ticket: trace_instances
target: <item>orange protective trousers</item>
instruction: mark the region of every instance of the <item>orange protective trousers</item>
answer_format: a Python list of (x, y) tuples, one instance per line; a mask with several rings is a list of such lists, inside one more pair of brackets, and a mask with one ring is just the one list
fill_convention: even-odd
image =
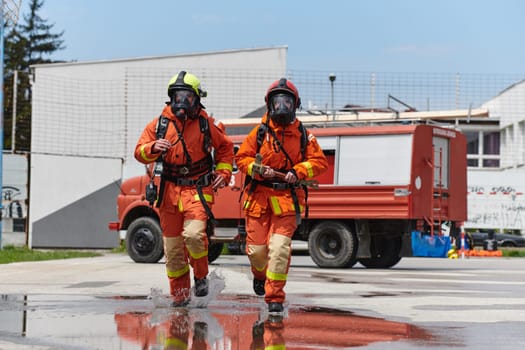
[(160, 224), (163, 232), (166, 266), (170, 287), (170, 293), (176, 302), (180, 302), (186, 300), (190, 297), (190, 288), (191, 288), (189, 264), (193, 269), (194, 277), (198, 279), (205, 278), (208, 274), (208, 260), (207, 256), (208, 248), (208, 242), (206, 231), (207, 215), (203, 206), (200, 201), (195, 199), (195, 190), (188, 188), (182, 188), (180, 192), (179, 206), (174, 206), (163, 203), (159, 211), (160, 215)]
[(265, 211), (260, 217), (246, 216), (247, 224), (247, 236), (246, 253), (250, 261), (252, 274), (257, 280), (266, 280), (265, 285), (265, 303), (278, 302), (282, 303), (285, 299), (285, 293), (284, 291), (291, 258), (291, 239), (297, 227), (295, 215), (275, 216), (272, 211)]

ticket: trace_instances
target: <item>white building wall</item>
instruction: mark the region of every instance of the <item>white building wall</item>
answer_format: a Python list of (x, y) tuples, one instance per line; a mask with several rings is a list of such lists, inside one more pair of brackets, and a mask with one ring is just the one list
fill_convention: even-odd
[(268, 84), (286, 74), (286, 47), (251, 49), (165, 57), (109, 61), (39, 65), (35, 66), (33, 90), (32, 153), (61, 154), (76, 156), (124, 158), (126, 177), (134, 175), (136, 170), (128, 171), (128, 164), (132, 157), (134, 146), (145, 124), (160, 114), (167, 100), (167, 87), (169, 79), (181, 70), (191, 71), (201, 79), (202, 86), (209, 94), (202, 101), (208, 113), (218, 119), (229, 119), (243, 116), (264, 105), (264, 97)]
[[(169, 56), (90, 62), (60, 63), (34, 66), (31, 155), (30, 208), (29, 226), (31, 241), (39, 246), (72, 246), (82, 241), (82, 247), (104, 247), (116, 244), (116, 240), (107, 241), (102, 236), (111, 234), (107, 231), (108, 217), (99, 217), (107, 212), (116, 220), (115, 202), (119, 182), (123, 179), (144, 173), (144, 167), (133, 159), (133, 151), (137, 140), (147, 122), (159, 116), (168, 99), (167, 88), (169, 79), (181, 70), (189, 71), (198, 77), (209, 96), (202, 101), (208, 113), (219, 119), (240, 117), (264, 105), (264, 97), (268, 84), (286, 75), (287, 46), (271, 48), (260, 48)], [(87, 213), (93, 217), (86, 221)], [(54, 227), (63, 232), (56, 233)]]
[(468, 174), (469, 193), (468, 198), (468, 220), (464, 226), (468, 228), (482, 228), (504, 230), (520, 230), (525, 233), (525, 80), (509, 87), (493, 99), (484, 104), (481, 108), (488, 108), (491, 118), (500, 118), (500, 169), (469, 169)]
[(520, 230), (525, 233), (525, 169), (510, 169), (505, 171), (472, 170), (468, 172), (468, 182), (469, 186), (468, 199), (468, 220), (465, 224), (465, 228), (508, 230)]
[(503, 128), (521, 121), (525, 119), (525, 80), (524, 80), (509, 87), (502, 92), (497, 96), (483, 104), (481, 108), (488, 108), (493, 118), (496, 114), (500, 119), (500, 127)]
[(122, 164), (120, 160), (110, 159), (95, 159), (79, 157), (68, 157), (48, 155), (40, 155), (36, 154), (31, 156), (31, 165), (32, 169), (47, 169), (45, 176), (36, 176), (32, 171), (31, 178), (31, 204), (38, 200), (43, 201), (46, 205), (32, 205), (30, 213), (31, 223), (45, 218), (50, 213), (66, 206), (74, 202), (78, 201), (106, 185), (119, 182), (121, 180)]

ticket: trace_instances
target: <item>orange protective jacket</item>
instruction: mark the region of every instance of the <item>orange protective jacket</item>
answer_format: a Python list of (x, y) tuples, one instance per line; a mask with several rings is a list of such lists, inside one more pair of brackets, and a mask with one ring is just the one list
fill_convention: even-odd
[[(173, 114), (169, 105), (166, 105), (161, 114), (170, 120), (164, 138), (170, 141), (172, 146), (164, 155), (164, 162), (171, 165), (180, 166), (186, 165), (187, 161), (183, 147), (176, 129), (173, 124), (174, 121), (181, 132), (188, 152), (193, 163), (197, 162), (208, 156), (203, 147), (205, 135), (200, 129), (200, 123), (198, 118), (194, 119), (188, 119), (184, 122), (182, 121)], [(214, 159), (215, 165), (215, 172), (224, 176), (227, 185), (230, 180), (232, 171), (233, 155), (233, 144), (229, 137), (218, 127), (214, 124), (215, 120), (207, 115), (205, 111), (201, 110), (200, 115), (208, 119), (212, 147), (215, 149)], [(135, 158), (140, 162), (146, 164), (154, 162), (161, 154), (152, 152), (153, 145), (156, 141), (156, 135), (157, 125), (159, 118), (155, 118), (146, 126), (139, 139), (136, 145), (134, 153)], [(163, 199), (160, 208), (179, 203), (180, 187), (171, 181), (166, 181), (165, 189), (163, 195)], [(213, 203), (213, 192), (210, 185), (202, 189), (207, 201)], [(195, 179), (200, 176), (194, 176), (187, 179)]]
[[(274, 136), (267, 132), (258, 152), (263, 156), (262, 164), (283, 172), (294, 170), (299, 180), (312, 179), (326, 170), (328, 166), (327, 160), (314, 135), (306, 130), (308, 140), (305, 151), (304, 160), (301, 151), (301, 132), (299, 128), (300, 121), (296, 119), (293, 123), (284, 127), (275, 124), (270, 120), (268, 125), (274, 132), (282, 146), (294, 163), (290, 164), (283, 151), (276, 151)], [(246, 214), (258, 218), (270, 208), (276, 216), (294, 215), (296, 211), (290, 190), (276, 190), (259, 184), (253, 192), (246, 188), (243, 207)], [(242, 144), (236, 155), (236, 163), (239, 169), (256, 180), (272, 181), (253, 173), (253, 166), (258, 147), (257, 142), (257, 134), (259, 126), (256, 126), (248, 135)], [(303, 188), (296, 188), (301, 213), (304, 211), (305, 197)], [(266, 122), (268, 117), (266, 113), (262, 119), (262, 123)]]

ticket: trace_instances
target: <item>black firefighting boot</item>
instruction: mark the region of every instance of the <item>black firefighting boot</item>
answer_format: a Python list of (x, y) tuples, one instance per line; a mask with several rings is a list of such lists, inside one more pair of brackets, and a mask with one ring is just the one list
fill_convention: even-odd
[(171, 303), (171, 307), (184, 307), (188, 305), (190, 301), (190, 298), (179, 301), (174, 301)]
[(250, 349), (263, 349), (265, 345), (264, 342), (264, 322), (258, 320), (253, 324), (252, 329), (252, 343)]
[(199, 279), (195, 279), (195, 296), (199, 297), (203, 297), (208, 295), (208, 280), (205, 276), (205, 278)]
[(260, 296), (264, 296), (265, 294), (265, 280), (259, 280), (254, 278), (253, 281), (253, 289), (256, 295)]
[(271, 313), (281, 313), (284, 311), (283, 304), (278, 302), (270, 302), (268, 305), (268, 312)]
[(194, 321), (193, 336), (193, 344), (194, 344), (198, 341), (202, 341), (206, 340), (208, 333), (208, 327), (207, 323), (200, 321), (196, 321), (195, 323)]

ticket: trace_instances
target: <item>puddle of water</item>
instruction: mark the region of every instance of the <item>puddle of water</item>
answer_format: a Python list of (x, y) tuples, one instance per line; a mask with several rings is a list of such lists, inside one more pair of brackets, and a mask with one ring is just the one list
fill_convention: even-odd
[(2, 295), (0, 299), (0, 339), (23, 345), (39, 345), (54, 349), (165, 349), (178, 347), (192, 349), (237, 349), (260, 348), (271, 346), (284, 346), (291, 348), (340, 349), (371, 344), (377, 342), (408, 340), (430, 340), (431, 334), (425, 330), (406, 323), (389, 321), (378, 318), (360, 316), (348, 311), (289, 304), (285, 306), (285, 314), (280, 317), (269, 317), (263, 298), (243, 295), (236, 296), (220, 294), (224, 287), (222, 276), (212, 275), (210, 279), (210, 295), (205, 298), (193, 298), (189, 306), (184, 308), (169, 308), (171, 299), (159, 290), (153, 290), (149, 296), (113, 296), (95, 297), (72, 295)]
[[(225, 284), (223, 276), (215, 270), (210, 272), (208, 276), (209, 284), (208, 289), (209, 287), (208, 295), (204, 297), (192, 298), (188, 306), (190, 308), (203, 308), (207, 307), (210, 302), (216, 299), (219, 294), (224, 290)], [(150, 294), (148, 298), (152, 300), (153, 304), (156, 308), (167, 308), (171, 306), (172, 300), (170, 296), (163, 294), (162, 290), (154, 288), (152, 288)], [(192, 288), (191, 294), (194, 295), (194, 285)]]

